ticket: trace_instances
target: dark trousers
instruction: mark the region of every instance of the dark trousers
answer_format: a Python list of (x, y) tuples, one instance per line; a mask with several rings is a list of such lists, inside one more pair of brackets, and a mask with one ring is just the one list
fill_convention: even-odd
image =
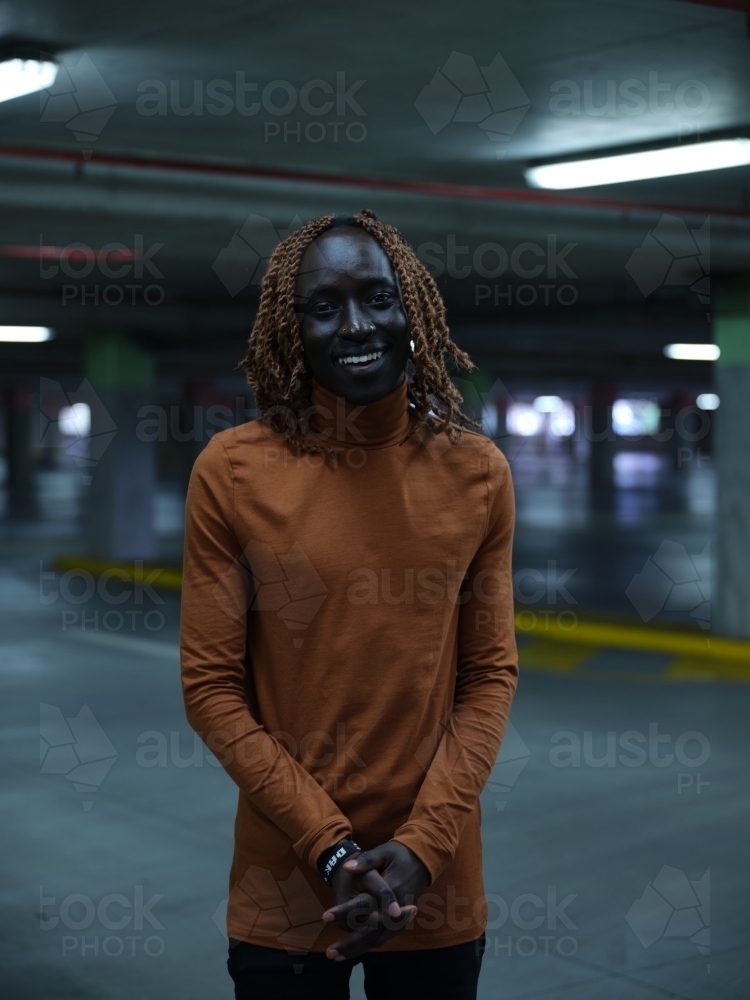
[[(483, 936), (476, 941), (455, 946), (428, 950), (392, 952), (370, 952), (361, 957), (365, 976), (365, 992), (368, 1000), (412, 1000), (422, 997), (432, 1000), (475, 1000), (485, 940)], [(268, 948), (242, 942), (231, 942), (228, 967), (235, 984), (235, 1000), (349, 1000), (349, 979), (355, 961), (334, 962), (323, 953), (291, 954), (283, 950)]]

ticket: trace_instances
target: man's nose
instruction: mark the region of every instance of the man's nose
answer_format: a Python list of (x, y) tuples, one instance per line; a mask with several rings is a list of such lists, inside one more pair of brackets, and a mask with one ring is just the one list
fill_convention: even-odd
[(342, 321), (339, 331), (339, 335), (346, 338), (358, 341), (362, 340), (374, 331), (374, 326), (365, 313), (356, 302), (348, 302), (345, 307), (342, 314)]

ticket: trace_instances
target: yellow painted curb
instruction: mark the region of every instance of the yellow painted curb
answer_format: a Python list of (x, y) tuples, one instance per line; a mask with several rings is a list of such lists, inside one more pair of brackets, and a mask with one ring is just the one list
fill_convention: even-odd
[(125, 582), (142, 583), (159, 588), (174, 590), (182, 590), (182, 571), (143, 563), (143, 561), (135, 560), (131, 563), (118, 563), (86, 557), (70, 556), (62, 556), (55, 559), (54, 564), (55, 569), (62, 571), (79, 570), (87, 572), (94, 576), (101, 576), (106, 573), (110, 576)]
[(516, 614), (516, 633), (539, 636), (562, 642), (595, 646), (634, 649), (667, 653), (694, 658), (716, 661), (750, 664), (750, 642), (730, 639), (703, 634), (663, 630), (656, 628), (585, 621), (578, 621), (573, 625), (562, 627), (549, 616), (544, 616), (548, 621), (534, 615), (530, 625), (530, 612), (522, 611)]

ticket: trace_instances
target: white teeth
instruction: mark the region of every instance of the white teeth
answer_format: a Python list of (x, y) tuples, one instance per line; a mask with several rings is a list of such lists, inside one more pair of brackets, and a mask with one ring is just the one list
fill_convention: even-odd
[(384, 351), (378, 351), (367, 355), (343, 357), (338, 359), (339, 363), (344, 364), (360, 364), (379, 359), (383, 355)]

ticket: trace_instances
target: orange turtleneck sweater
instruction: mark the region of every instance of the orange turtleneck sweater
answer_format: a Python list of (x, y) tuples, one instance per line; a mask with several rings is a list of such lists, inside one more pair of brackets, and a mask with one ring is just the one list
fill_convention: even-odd
[(335, 454), (297, 454), (258, 420), (216, 434), (195, 463), (187, 500), (181, 647), (183, 685), (188, 718), (240, 788), (227, 920), (229, 937), (293, 951), (323, 951), (343, 934), (320, 919), (334, 897), (317, 872), (318, 856), (349, 835), (367, 849), (394, 838), (415, 851), (433, 879), (413, 923), (385, 946), (387, 950), (438, 948), (477, 939), (486, 921), (482, 877), (479, 794), (496, 759), (517, 678), (510, 565), (514, 510), (510, 473), (504, 457), (487, 438), (467, 431), (458, 447), (424, 429), (409, 437), (411, 418), (405, 382), (388, 397), (366, 407), (354, 407), (314, 384), (312, 428)]

